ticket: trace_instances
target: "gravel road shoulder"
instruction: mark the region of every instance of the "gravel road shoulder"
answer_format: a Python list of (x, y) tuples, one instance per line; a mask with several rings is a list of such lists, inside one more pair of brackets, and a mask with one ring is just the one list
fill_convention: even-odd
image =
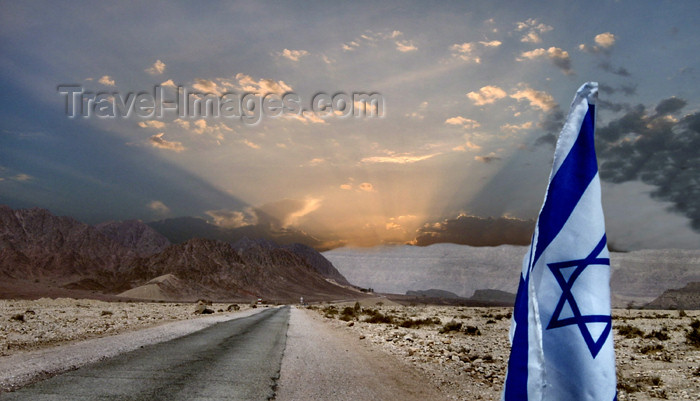
[(448, 398), (426, 378), (406, 364), (391, 355), (380, 352), (373, 351), (356, 336), (322, 322), (317, 313), (301, 309), (293, 308), (291, 312), (286, 346), (275, 400), (280, 401), (303, 400), (398, 400), (407, 401), (442, 400)]
[(8, 356), (0, 357), (0, 392), (12, 390), (42, 379), (64, 372), (72, 370), (87, 364), (112, 357), (144, 346), (174, 339), (202, 329), (220, 322), (252, 315), (266, 309), (248, 309), (243, 311), (230, 313), (205, 316), (190, 320), (178, 321), (140, 330), (128, 332), (106, 337), (92, 339), (35, 351), (21, 352)]

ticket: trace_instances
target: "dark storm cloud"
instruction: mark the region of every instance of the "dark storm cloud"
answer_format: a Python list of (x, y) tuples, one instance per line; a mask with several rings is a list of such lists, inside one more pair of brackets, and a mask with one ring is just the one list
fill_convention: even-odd
[(603, 100), (599, 99), (596, 104), (600, 109), (609, 110), (616, 112), (622, 111), (626, 106), (626, 104), (616, 103)]
[(638, 180), (655, 187), (650, 196), (658, 200), (671, 202), (674, 210), (688, 217), (694, 230), (700, 231), (700, 132), (700, 111), (680, 117), (676, 116), (687, 103), (684, 99), (673, 97), (660, 101), (653, 110), (648, 110), (641, 104), (627, 110), (625, 114), (599, 129), (597, 133), (597, 150), (601, 163), (600, 175), (603, 180), (619, 183)]
[(534, 145), (536, 147), (543, 145), (549, 145), (553, 147), (556, 144), (558, 131), (559, 133), (566, 117), (558, 105), (543, 115), (542, 120), (537, 124), (545, 133), (536, 139)]
[(677, 112), (687, 105), (687, 103), (685, 100), (675, 97), (662, 100), (656, 107), (655, 110), (658, 116), (676, 113)]
[(626, 77), (631, 75), (628, 70), (627, 70), (623, 67), (615, 67), (608, 61), (601, 61), (603, 62), (599, 63), (598, 67), (607, 72)]
[(620, 90), (623, 94), (627, 96), (631, 96), (636, 95), (637, 88), (637, 84), (623, 84), (621, 85), (620, 86)]
[(626, 96), (631, 96), (636, 94), (637, 85), (633, 84), (622, 84), (617, 88), (611, 86), (603, 83), (599, 84), (599, 90), (601, 94), (606, 95), (614, 94), (620, 92)]
[(436, 243), (446, 242), (474, 246), (496, 246), (505, 244), (520, 245), (529, 245), (535, 224), (535, 220), (524, 220), (503, 217), (497, 218), (484, 218), (475, 216), (461, 215), (453, 219), (446, 219), (441, 222), (426, 225), (418, 230), (418, 235), (412, 243), (419, 246), (425, 246)]

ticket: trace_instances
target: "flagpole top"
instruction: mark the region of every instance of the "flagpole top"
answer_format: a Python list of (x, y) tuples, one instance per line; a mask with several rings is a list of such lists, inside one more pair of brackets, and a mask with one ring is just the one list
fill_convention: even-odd
[(590, 81), (585, 83), (578, 89), (577, 94), (578, 97), (581, 97), (586, 99), (588, 103), (593, 105), (597, 102), (598, 88), (598, 83)]

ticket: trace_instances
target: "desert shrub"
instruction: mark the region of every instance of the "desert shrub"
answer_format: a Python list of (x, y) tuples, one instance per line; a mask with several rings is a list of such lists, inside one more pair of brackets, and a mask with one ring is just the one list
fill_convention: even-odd
[(496, 320), (490, 319), (486, 321), (486, 324), (494, 324), (497, 322), (495, 321)]
[(617, 328), (618, 332), (618, 334), (623, 336), (627, 338), (642, 337), (644, 336), (644, 332), (638, 328), (634, 326), (628, 325), (624, 325)]
[(356, 315), (356, 311), (355, 308), (351, 307), (345, 307), (342, 312), (341, 314), (343, 315), (347, 315), (353, 317)]
[(364, 320), (365, 322), (370, 323), (380, 323), (391, 324), (393, 323), (393, 319), (392, 317), (388, 315), (384, 315), (379, 312), (377, 312), (369, 316), (369, 318)]
[(700, 348), (700, 328), (691, 326), (691, 330), (690, 330), (686, 333), (686, 337), (687, 343), (693, 346)]
[(361, 309), (361, 306), (359, 302), (357, 301), (356, 301), (353, 308), (356, 313), (359, 313)]
[(687, 314), (684, 309), (680, 309), (679, 311), (678, 309), (678, 317), (681, 318), (687, 317)]
[(458, 331), (462, 328), (462, 324), (461, 322), (457, 322), (453, 320), (443, 326), (438, 332), (442, 334), (453, 331)]
[(690, 327), (693, 329), (700, 329), (700, 320), (696, 319), (691, 322)]
[(652, 339), (656, 339), (660, 341), (665, 341), (669, 339), (669, 336), (666, 329), (665, 328), (659, 331), (653, 330), (652, 332), (645, 336), (645, 338)]
[(466, 326), (465, 330), (465, 334), (473, 336), (480, 336), (481, 334), (481, 333), (478, 327), (474, 326)]
[(664, 346), (660, 344), (654, 344), (650, 345), (647, 345), (640, 348), (640, 353), (645, 354), (654, 353), (660, 351), (664, 349)]
[(12, 316), (11, 319), (12, 320), (23, 322), (25, 321), (25, 317), (24, 314), (16, 314)]
[(328, 306), (323, 308), (322, 311), (324, 313), (324, 317), (328, 318), (332, 318), (339, 313), (335, 306), (331, 305)]

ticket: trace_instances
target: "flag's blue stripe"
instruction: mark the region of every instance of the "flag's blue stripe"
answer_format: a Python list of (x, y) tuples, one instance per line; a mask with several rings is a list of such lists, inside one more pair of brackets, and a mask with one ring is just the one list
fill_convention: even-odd
[(536, 264), (540, 256), (562, 229), (584, 192), (598, 171), (594, 145), (594, 105), (590, 104), (588, 110), (584, 118), (576, 141), (550, 183), (546, 199), (538, 220), (539, 232), (532, 267)]
[(511, 352), (508, 364), (504, 395), (504, 401), (510, 401), (527, 400), (528, 358), (528, 291), (529, 269), (525, 280), (521, 275), (517, 292), (514, 310), (514, 319), (516, 323)]

